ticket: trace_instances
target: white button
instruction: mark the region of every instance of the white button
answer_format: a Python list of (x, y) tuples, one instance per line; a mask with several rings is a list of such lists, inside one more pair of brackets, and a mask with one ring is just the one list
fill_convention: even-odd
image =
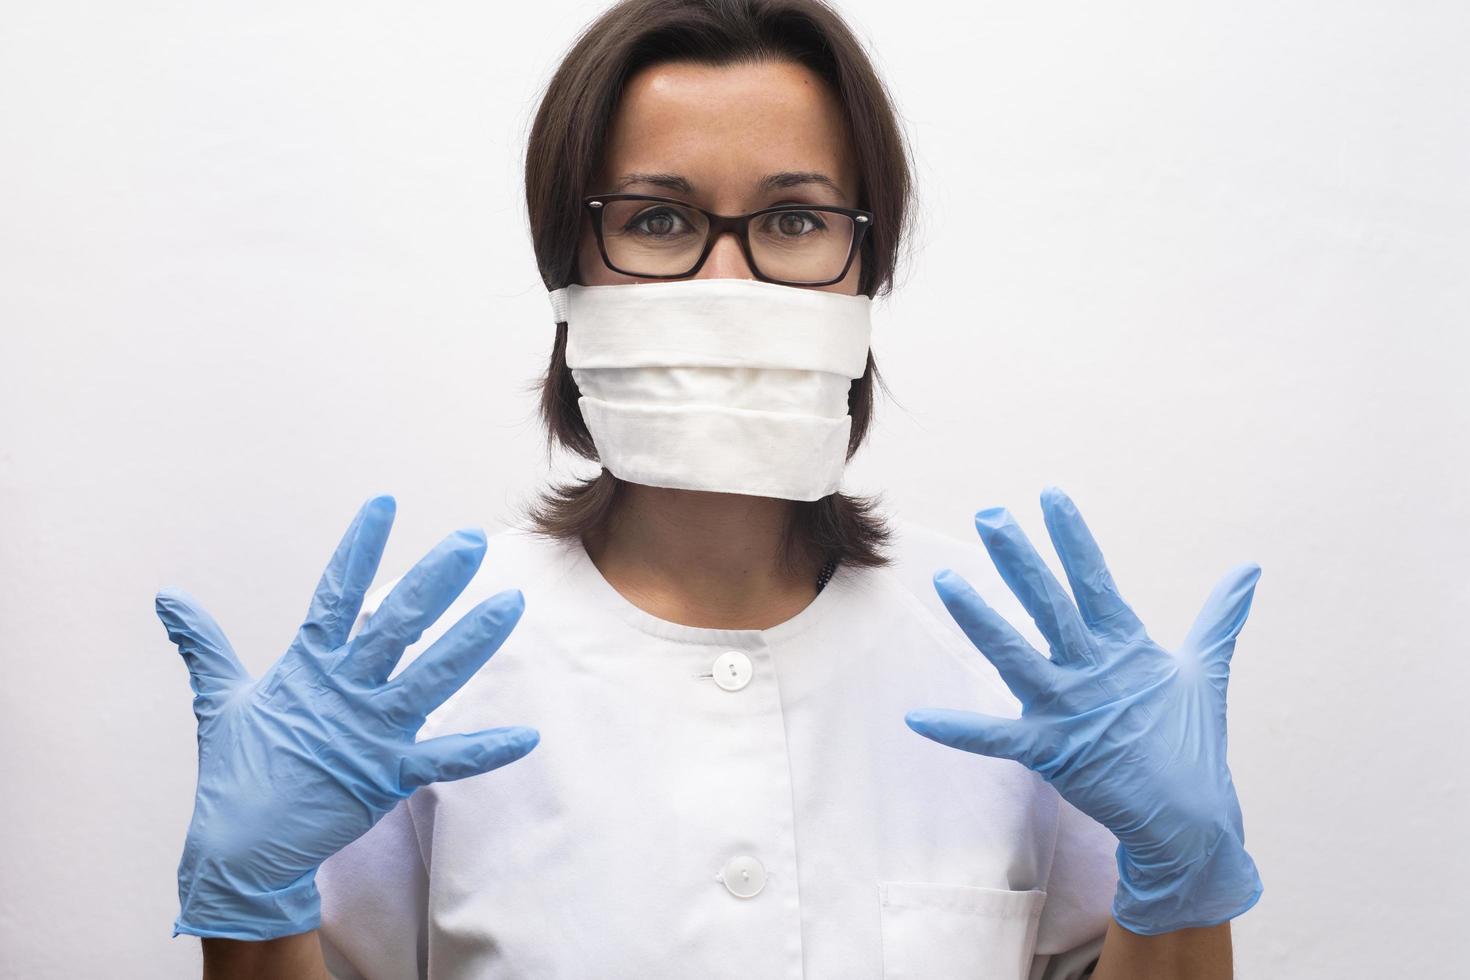
[(763, 889), (766, 879), (766, 874), (762, 864), (755, 857), (745, 856), (738, 856), (730, 859), (717, 877), (733, 895), (743, 898), (753, 897)]
[(750, 681), (753, 674), (752, 662), (742, 651), (732, 650), (724, 653), (715, 660), (712, 669), (715, 682), (726, 691), (737, 691), (745, 687)]

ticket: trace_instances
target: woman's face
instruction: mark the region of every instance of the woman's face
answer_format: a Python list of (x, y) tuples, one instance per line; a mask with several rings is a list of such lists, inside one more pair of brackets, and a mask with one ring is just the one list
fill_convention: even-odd
[[(654, 64), (631, 77), (611, 124), (604, 165), (591, 192), (647, 194), (688, 202), (719, 214), (740, 214), (782, 203), (824, 204), (856, 207), (857, 176), (839, 104), (820, 77), (803, 66), (785, 60), (714, 67), (684, 62)], [(579, 281), (586, 286), (657, 281), (613, 272), (601, 259), (589, 215), (584, 214), (579, 252)], [(734, 234), (723, 234), (694, 278), (755, 278)], [(856, 295), (862, 259), (856, 255), (843, 279), (828, 286), (807, 287)], [(762, 189), (762, 181), (779, 174), (799, 175), (782, 179), (783, 186)]]

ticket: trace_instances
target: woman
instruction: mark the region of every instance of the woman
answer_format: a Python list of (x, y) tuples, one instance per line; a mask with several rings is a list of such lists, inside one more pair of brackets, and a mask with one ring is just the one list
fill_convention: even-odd
[[(395, 511), (390, 497), (367, 502), (332, 559), (295, 644), (262, 679), (247, 676), (214, 622), (181, 593), (160, 593), (157, 609), (190, 666), (200, 724), (199, 795), (180, 867), (180, 931), (205, 937), (206, 976), (1055, 978), (1230, 975), (1229, 922), (1260, 897), (1224, 755), (1224, 685), (1258, 570), (1245, 565), (1222, 582), (1181, 651), (1158, 649), (1117, 594), (1093, 540), (1066, 495), (1048, 489), (1041, 502), (1076, 605), (1003, 509), (975, 515), (983, 546), (1051, 648), (1039, 654), (953, 570), (980, 572), (972, 549), (878, 513), (835, 487), (867, 427), (876, 372), (868, 346), (869, 300), (888, 288), (907, 209), (909, 173), (891, 106), (861, 47), (834, 12), (809, 0), (630, 0), (609, 10), (578, 40), (548, 88), (531, 137), (526, 183), (534, 241), (559, 328), (541, 398), (552, 439), (604, 465), (597, 478), (549, 492), (526, 529), (455, 532), (401, 578), (366, 598)], [(434, 642), (403, 665), (404, 648), (424, 635)]]

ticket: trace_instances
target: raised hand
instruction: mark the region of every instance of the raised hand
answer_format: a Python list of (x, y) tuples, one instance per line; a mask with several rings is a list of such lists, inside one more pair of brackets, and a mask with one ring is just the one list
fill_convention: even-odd
[(1022, 704), (1020, 719), (1003, 719), (966, 711), (933, 708), (910, 711), (904, 720), (917, 733), (958, 749), (1017, 761), (1044, 777), (1070, 803), (1112, 831), (1118, 839), (1119, 883), (1112, 915), (1131, 932), (1152, 935), (1187, 927), (1215, 925), (1248, 911), (1263, 891), (1254, 862), (1245, 850), (1242, 815), (1226, 759), (1226, 689), (1236, 637), (1245, 622), (1260, 569), (1250, 562), (1231, 570), (1211, 593), (1183, 644), (1173, 653), (1157, 645), (1119, 594), (1098, 547), (1072, 501), (1058, 489), (1048, 487), (1041, 499), (1046, 525), (1076, 599), (1075, 605), (1006, 509), (993, 507), (975, 515), (976, 527), (998, 571), (1048, 641), (1050, 660), (1038, 653), (959, 576), (946, 568), (934, 576), (935, 587), (953, 617)]
[(188, 596), (172, 588), (157, 593), (156, 611), (188, 665), (198, 726), (199, 767), (195, 806), (178, 872), (181, 911), (173, 933), (259, 941), (309, 931), (320, 923), (320, 903), (314, 880), (319, 864), (368, 830), (401, 800), (426, 783), (464, 778), (498, 768), (527, 754), (540, 738), (533, 728), (505, 727), (414, 742), (424, 718), (481, 668), (512, 631), (525, 605), (519, 589), (502, 592), (475, 606), (390, 682), (388, 678), (403, 653), (449, 606), (477, 572), (487, 546), (483, 532), (462, 530), (449, 535), (403, 577), (354, 639), (347, 638), (379, 564), (396, 509), (391, 496), (371, 499), (360, 510), (321, 577), (305, 621), (285, 654), (259, 679), (249, 677), (215, 620)]

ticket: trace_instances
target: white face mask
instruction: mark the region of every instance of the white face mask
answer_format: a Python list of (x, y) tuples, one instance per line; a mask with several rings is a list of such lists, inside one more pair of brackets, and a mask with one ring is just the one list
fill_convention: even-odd
[(870, 297), (748, 280), (708, 278), (593, 286), (572, 285), (550, 292), (556, 321), (568, 323), (566, 360), (581, 394), (578, 404), (605, 468), (620, 479), (644, 485), (814, 501), (839, 489), (852, 423), (846, 407), (851, 382), (864, 374), (870, 342)]

